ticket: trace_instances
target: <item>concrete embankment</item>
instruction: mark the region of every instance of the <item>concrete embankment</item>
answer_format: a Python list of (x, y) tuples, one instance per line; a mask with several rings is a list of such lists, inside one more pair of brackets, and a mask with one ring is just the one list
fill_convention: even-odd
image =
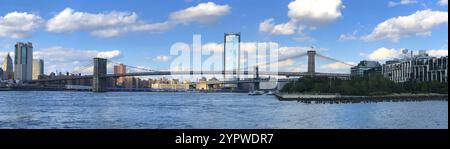
[(349, 103), (361, 103), (384, 102), (406, 102), (425, 101), (429, 101), (433, 100), (438, 101), (448, 101), (448, 94), (397, 94), (378, 96), (355, 96), (333, 95), (328, 95), (294, 94), (290, 94), (280, 93), (274, 95), (281, 101), (296, 101), (304, 103), (313, 103), (317, 104), (326, 103), (330, 104)]

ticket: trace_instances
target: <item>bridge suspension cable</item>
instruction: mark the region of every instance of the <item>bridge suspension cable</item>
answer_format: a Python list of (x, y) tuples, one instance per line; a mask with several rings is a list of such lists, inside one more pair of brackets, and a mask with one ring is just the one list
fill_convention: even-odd
[[(306, 56), (308, 54), (306, 53), (302, 53), (300, 54), (291, 56), (276, 60), (277, 61), (267, 62), (262, 64), (258, 64), (251, 66), (247, 66), (243, 68), (239, 69), (242, 70), (246, 70), (251, 67), (256, 67), (256, 66), (260, 67), (267, 66), (272, 64), (276, 64), (290, 59), (294, 59)], [(237, 70), (236, 68), (235, 70)]]
[(320, 54), (316, 54), (316, 56), (317, 56), (324, 59), (340, 63), (351, 67), (353, 67), (356, 65), (350, 64), (349, 63), (339, 60), (326, 56)]
[(93, 69), (93, 64), (90, 62), (87, 63), (87, 64), (80, 67), (74, 68), (76, 69), (72, 72), (70, 73), (74, 74), (78, 74), (81, 73), (86, 70), (89, 69)]
[(129, 65), (128, 65), (121, 63), (116, 62), (109, 60), (107, 61), (113, 64), (120, 65), (121, 64), (127, 67), (127, 68), (131, 68), (139, 70), (146, 72), (157, 72), (157, 70), (147, 69), (148, 68), (137, 67)]

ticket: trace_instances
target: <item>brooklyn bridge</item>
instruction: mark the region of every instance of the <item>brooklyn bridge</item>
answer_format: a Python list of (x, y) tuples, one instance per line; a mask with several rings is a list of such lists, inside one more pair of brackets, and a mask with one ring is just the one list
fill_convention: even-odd
[[(339, 63), (350, 67), (354, 65), (320, 54), (315, 51), (310, 51), (295, 55), (275, 61), (242, 68), (238, 70), (208, 71), (168, 71), (154, 70), (136, 67), (137, 66), (124, 65), (128, 68), (133, 68), (140, 71), (136, 72), (130, 72), (118, 74), (108, 74), (108, 65), (116, 65), (121, 63), (102, 58), (94, 58), (92, 63), (82, 67), (78, 70), (88, 69), (92, 69), (93, 75), (75, 75), (64, 77), (45, 78), (37, 80), (34, 80), (23, 82), (28, 84), (45, 85), (57, 84), (60, 85), (75, 85), (90, 84), (92, 92), (106, 92), (112, 89), (108, 87), (109, 80), (114, 80), (121, 77), (133, 77), (156, 76), (180, 76), (187, 75), (185, 76), (206, 75), (228, 75), (251, 76), (253, 77), (249, 79), (240, 79), (229, 81), (225, 80), (214, 82), (210, 82), (209, 85), (226, 84), (242, 84), (252, 84), (256, 90), (261, 82), (277, 81), (274, 83), (279, 83), (291, 81), (295, 78), (307, 76), (317, 76), (334, 78), (349, 79), (351, 74), (336, 73), (316, 72), (315, 64), (318, 58)], [(275, 64), (290, 59), (300, 58), (303, 57), (307, 57), (308, 65), (307, 72), (284, 72), (280, 71), (276, 72), (270, 71), (259, 71), (259, 67)], [(259, 77), (261, 76), (272, 77), (283, 77), (283, 79), (270, 79)], [(254, 68), (251, 72), (248, 68)]]

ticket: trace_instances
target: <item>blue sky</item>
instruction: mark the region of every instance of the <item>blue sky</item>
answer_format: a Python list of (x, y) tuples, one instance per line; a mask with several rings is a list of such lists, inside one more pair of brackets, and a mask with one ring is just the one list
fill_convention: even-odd
[[(448, 45), (448, 5), (446, 0), (298, 0), (212, 0), (208, 1), (198, 0), (136, 0), (132, 1), (116, 0), (100, 0), (96, 1), (80, 0), (75, 1), (71, 0), (58, 1), (48, 0), (39, 1), (11, 0), (2, 0), (0, 4), (0, 62), (3, 61), (4, 54), (13, 51), (13, 47), (16, 42), (34, 42), (35, 57), (46, 60), (46, 72), (57, 71), (70, 71), (96, 56), (104, 55), (129, 65), (147, 67), (158, 69), (168, 69), (174, 57), (169, 54), (171, 45), (177, 42), (192, 43), (193, 34), (202, 35), (202, 43), (222, 43), (224, 32), (241, 32), (243, 42), (275, 42), (287, 50), (302, 52), (307, 48), (312, 46), (322, 49), (321, 53), (349, 63), (355, 63), (366, 59), (383, 61), (392, 58), (399, 57), (399, 51), (404, 48), (415, 50), (427, 50), (434, 56), (447, 55)], [(324, 61), (318, 65), (320, 71), (335, 72), (349, 72), (345, 66)], [(304, 71), (302, 60), (288, 64), (293, 71)], [(110, 22), (94, 22), (100, 18)], [(64, 12), (69, 15), (63, 16)]]

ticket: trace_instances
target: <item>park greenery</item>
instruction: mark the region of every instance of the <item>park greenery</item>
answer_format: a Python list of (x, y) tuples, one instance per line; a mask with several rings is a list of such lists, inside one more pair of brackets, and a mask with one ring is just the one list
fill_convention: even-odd
[(433, 93), (448, 94), (448, 83), (441, 83), (437, 81), (429, 82), (418, 82), (412, 81), (401, 83), (396, 83), (386, 78), (381, 75), (371, 75), (364, 77), (354, 77), (349, 80), (345, 80), (334, 78), (322, 77), (318, 77), (310, 76), (301, 78), (296, 81), (288, 83), (281, 91), (287, 93), (321, 94), (334, 94), (349, 95), (364, 96), (383, 95), (387, 95), (397, 93), (410, 93), (414, 94), (425, 93)]

